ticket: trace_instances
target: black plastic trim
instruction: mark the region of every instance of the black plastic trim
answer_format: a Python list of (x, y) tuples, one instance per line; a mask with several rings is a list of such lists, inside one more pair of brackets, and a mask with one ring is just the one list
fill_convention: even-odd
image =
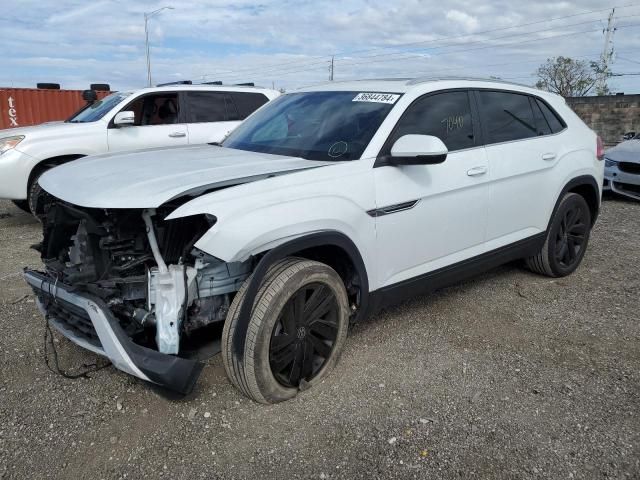
[(419, 202), (419, 198), (415, 200), (413, 200), (397, 204), (387, 206), (367, 211), (367, 214), (373, 217), (378, 217), (407, 210), (412, 209)]
[(432, 292), (436, 290), (456, 283), (479, 274), (508, 262), (533, 255), (543, 246), (546, 236), (546, 231), (531, 237), (480, 255), (427, 273), (371, 292), (369, 302), (369, 313), (372, 314), (383, 308), (400, 302), (408, 298)]
[(595, 191), (598, 201), (597, 207), (592, 216), (592, 226), (595, 224), (598, 217), (601, 204), (601, 196), (598, 183), (594, 177), (590, 175), (585, 175), (576, 177), (567, 183), (563, 188), (556, 202), (548, 223), (547, 230), (550, 228), (552, 220), (562, 200), (566, 193), (575, 188), (581, 186), (591, 186)]

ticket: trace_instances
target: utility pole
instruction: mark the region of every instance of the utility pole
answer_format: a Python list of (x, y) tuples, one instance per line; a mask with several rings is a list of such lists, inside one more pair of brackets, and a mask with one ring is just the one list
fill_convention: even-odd
[(334, 57), (332, 54), (332, 57), (330, 65), (330, 70), (329, 81), (333, 81), (334, 79)]
[(149, 13), (144, 13), (145, 40), (146, 59), (147, 67), (147, 76), (148, 86), (152, 87), (151, 69), (150, 56), (149, 35), (148, 22), (151, 17), (157, 14), (166, 9), (168, 10), (172, 10), (175, 8), (170, 6), (166, 6)]
[(605, 93), (607, 85), (607, 79), (610, 74), (609, 66), (612, 61), (614, 51), (613, 42), (613, 35), (616, 29), (615, 26), (615, 9), (614, 7), (609, 15), (607, 26), (603, 33), (605, 34), (605, 38), (603, 50), (601, 57), (601, 63), (596, 84), (596, 91), (599, 96)]

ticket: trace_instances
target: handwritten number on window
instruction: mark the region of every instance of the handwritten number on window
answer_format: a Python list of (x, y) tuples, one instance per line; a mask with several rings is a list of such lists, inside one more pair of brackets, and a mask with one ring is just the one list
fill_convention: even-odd
[(464, 116), (460, 115), (455, 116), (453, 115), (443, 119), (440, 123), (445, 125), (447, 134), (455, 130), (460, 129), (464, 127)]

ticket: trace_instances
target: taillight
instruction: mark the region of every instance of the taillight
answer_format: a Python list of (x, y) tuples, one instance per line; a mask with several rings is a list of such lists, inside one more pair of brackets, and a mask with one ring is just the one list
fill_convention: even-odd
[(600, 136), (598, 136), (597, 139), (596, 155), (599, 161), (605, 160), (604, 159), (605, 154), (604, 149), (604, 145), (602, 140)]

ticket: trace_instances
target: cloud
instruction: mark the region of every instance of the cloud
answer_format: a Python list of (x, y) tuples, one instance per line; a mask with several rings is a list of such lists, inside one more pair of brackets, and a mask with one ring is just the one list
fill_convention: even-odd
[[(326, 81), (331, 55), (335, 55), (335, 79), (423, 75), (447, 75), (500, 76), (522, 82), (533, 82), (532, 73), (545, 58), (558, 55), (595, 59), (602, 48), (601, 20), (608, 14), (600, 0), (563, 1), (543, 0), (526, 4), (504, 0), (486, 0), (480, 3), (461, 0), (449, 0), (445, 6), (434, 0), (324, 0), (191, 0), (187, 2), (175, 0), (151, 1), (105, 0), (89, 3), (84, 0), (60, 0), (56, 2), (19, 0), (19, 8), (5, 9), (0, 20), (0, 85), (34, 86), (37, 81), (56, 81), (69, 88), (85, 88), (88, 83), (106, 82), (121, 90), (145, 85), (146, 73), (143, 14), (168, 4), (176, 9), (163, 12), (150, 20), (150, 35), (153, 78), (158, 82), (181, 78), (220, 80), (227, 82), (253, 81), (268, 86), (275, 85), (288, 88)], [(640, 48), (640, 27), (618, 29), (615, 36), (616, 50), (631, 59)], [(640, 24), (640, 6), (617, 9), (620, 24)], [(633, 77), (621, 77), (615, 83), (628, 91), (633, 90)], [(548, 19), (598, 10), (591, 14), (552, 21)], [(507, 27), (539, 21), (547, 21), (514, 29)], [(632, 64), (619, 62), (619, 69), (633, 69)], [(572, 25), (590, 20), (590, 24)]]
[(478, 19), (464, 12), (457, 10), (449, 10), (446, 14), (446, 19), (463, 27), (466, 32), (470, 32), (476, 30), (478, 26)]

